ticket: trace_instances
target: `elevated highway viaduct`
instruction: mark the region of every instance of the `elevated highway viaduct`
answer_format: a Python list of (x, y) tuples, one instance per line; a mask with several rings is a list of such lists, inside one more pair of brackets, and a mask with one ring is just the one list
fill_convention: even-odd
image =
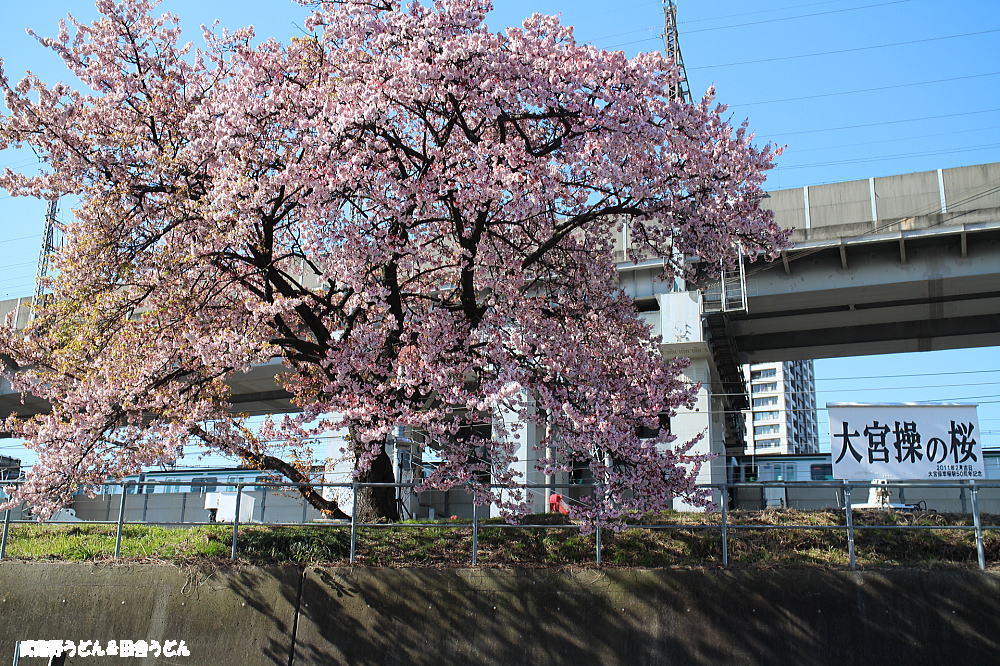
[(767, 202), (784, 228), (793, 228), (794, 246), (771, 264), (750, 264), (746, 271), (746, 310), (726, 312), (726, 329), (739, 362), (772, 361), (935, 350), (1000, 345), (1000, 163), (982, 165), (771, 192)]

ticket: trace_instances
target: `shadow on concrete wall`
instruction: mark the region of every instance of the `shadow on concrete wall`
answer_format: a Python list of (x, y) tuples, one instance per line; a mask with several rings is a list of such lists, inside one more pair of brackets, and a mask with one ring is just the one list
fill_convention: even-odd
[(993, 663), (1000, 651), (1000, 581), (993, 575), (959, 571), (830, 572), (802, 570), (736, 572), (695, 570), (469, 570), (308, 568), (305, 575), (297, 631), (294, 663), (407, 664), (783, 664), (939, 664), (958, 659), (971, 663)]
[[(12, 655), (15, 639), (185, 639), (192, 653), (189, 659), (147, 659), (143, 663), (251, 666), (258, 664), (418, 664), (630, 664), (889, 664), (996, 663), (1000, 648), (1000, 574), (956, 569), (835, 571), (808, 568), (763, 570), (679, 569), (440, 569), (341, 567), (195, 567), (5, 562), (0, 567), (0, 656)], [(66, 664), (120, 663), (120, 659), (69, 659)]]

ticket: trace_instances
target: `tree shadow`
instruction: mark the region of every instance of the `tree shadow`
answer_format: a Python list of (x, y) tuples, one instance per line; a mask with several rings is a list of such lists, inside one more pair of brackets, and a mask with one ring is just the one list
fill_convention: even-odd
[(945, 658), (988, 664), (999, 652), (1000, 584), (995, 576), (971, 571), (911, 571), (862, 572), (799, 570), (770, 571), (593, 569), (394, 569), (310, 567), (305, 571), (295, 649), (295, 664), (574, 664), (795, 664), (942, 663)]

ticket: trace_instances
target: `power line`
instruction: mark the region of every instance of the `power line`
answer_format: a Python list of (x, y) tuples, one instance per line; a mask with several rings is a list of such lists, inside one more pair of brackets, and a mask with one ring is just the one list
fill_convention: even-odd
[(15, 273), (2, 278), (0, 278), (0, 284), (5, 283), (11, 283), (15, 281), (22, 281), (26, 279), (30, 279), (28, 275), (21, 274), (19, 275)]
[[(741, 12), (679, 21), (677, 25), (688, 25), (744, 16), (757, 15), (815, 6), (834, 4), (837, 0), (824, 0), (820, 2), (810, 2), (745, 12)], [(689, 33), (764, 23), (769, 23), (819, 15), (829, 13), (844, 12), (880, 6), (884, 4), (896, 4), (891, 2), (883, 3), (843, 9), (832, 12), (822, 12), (786, 17), (780, 17), (754, 23), (745, 23), (732, 26), (721, 26), (685, 31)], [(651, 25), (640, 28), (603, 35), (587, 40), (591, 42), (639, 33), (650, 30), (659, 29), (660, 25)], [(628, 44), (660, 38), (661, 36), (652, 38), (637, 40)], [(910, 0), (899, 0), (905, 2)]]
[[(809, 3), (749, 12), (744, 12), (711, 17), (704, 17), (696, 19), (687, 19), (682, 21), (678, 21), (678, 25), (686, 25), (730, 18), (781, 11), (787, 9), (828, 4), (837, 0), (824, 0), (823, 2)], [(654, 24), (634, 29), (601, 35), (587, 40), (590, 44), (601, 40), (630, 35), (645, 32), (652, 30), (662, 30), (662, 24)], [(662, 35), (658, 35), (657, 38), (662, 38)]]
[[(27, 289), (35, 285), (34, 280), (26, 283), (22, 282), (18, 283), (9, 283), (13, 280), (26, 278), (24, 276), (20, 276), (0, 280), (0, 290), (4, 293), (16, 293), (21, 295), (12, 297), (27, 300), (31, 300), (33, 296), (29, 293), (22, 293)], [(12, 300), (8, 298), (7, 300)]]
[(942, 155), (990, 149), (1000, 147), (1000, 143), (993, 143), (949, 149), (898, 154), (867, 158), (857, 158), (824, 162), (809, 163), (785, 165), (773, 168), (777, 171), (856, 164), (920, 157)]
[[(850, 391), (854, 391), (901, 390), (909, 390), (939, 388), (968, 387), (979, 386), (1000, 385), (1000, 382), (977, 382), (973, 383), (944, 384), (930, 385), (902, 386), (862, 387), (849, 387), (829, 389), (819, 389), (796, 391), (763, 391), (770, 395), (758, 396), (763, 398), (771, 397), (771, 394), (788, 395), (793, 395), (819, 393), (837, 393)], [(723, 396), (744, 395), (741, 393), (720, 393), (712, 392), (711, 396)]]
[[(699, 410), (680, 412), (676, 416), (686, 416), (704, 414), (734, 414), (747, 415), (753, 412), (749, 409), (744, 410), (736, 409), (713, 409), (709, 410)], [(818, 416), (820, 412), (828, 412), (828, 408), (818, 406), (814, 408), (786, 408), (763, 410), (767, 411), (789, 413), (816, 412)], [(956, 398), (940, 399), (933, 401), (913, 401), (913, 405), (933, 405), (939, 402), (950, 402), (966, 400), (977, 400), (978, 396), (969, 396)], [(1000, 400), (979, 400), (976, 405), (996, 404), (1000, 404)], [(987, 397), (1000, 397), (1000, 393), (992, 396), (984, 396)]]
[(928, 138), (944, 136), (950, 136), (974, 132), (985, 132), (1000, 129), (1000, 126), (995, 126), (970, 128), (945, 132), (923, 134), (916, 136), (909, 136), (897, 137), (886, 139), (815, 147), (803, 149), (793, 149), (794, 154), (834, 150), (851, 147), (864, 146), (869, 146), (875, 144), (883, 144), (904, 141), (916, 141)]
[[(27, 282), (0, 286), (0, 290), (7, 294), (18, 292), (35, 284), (33, 280)], [(24, 294), (19, 297), (27, 299), (32, 296), (29, 294)]]
[(769, 137), (785, 136), (818, 133), (889, 125), (957, 117), (995, 112), (1000, 111), (1000, 107), (983, 110), (910, 118), (842, 126), (804, 130), (770, 133), (765, 135)]
[[(692, 35), (699, 32), (709, 32), (715, 30), (727, 30), (731, 28), (741, 28), (753, 25), (761, 25), (765, 23), (779, 23), (785, 21), (792, 21), (802, 18), (810, 18), (814, 16), (825, 16), (829, 14), (839, 14), (877, 7), (883, 7), (889, 5), (897, 5), (914, 0), (892, 0), (888, 2), (880, 2), (868, 5), (862, 5), (855, 7), (845, 7), (841, 9), (832, 9), (821, 12), (813, 12), (809, 14), (797, 14), (793, 16), (785, 16), (758, 21), (751, 21), (744, 23), (734, 23), (730, 25), (720, 25), (709, 28), (698, 28), (694, 30), (685, 30), (684, 35)], [(638, 39), (609, 46), (610, 49), (651, 41), (660, 37), (647, 37), (643, 39)], [(680, 23), (692, 23), (695, 21), (683, 21)], [(711, 19), (697, 19), (704, 21)], [(763, 10), (767, 11), (779, 11), (777, 10)]]
[[(686, 25), (742, 16), (774, 12), (797, 7), (830, 4), (837, 0), (824, 0), (824, 2), (812, 3), (807, 3), (803, 5), (796, 5), (749, 12), (744, 12), (712, 17), (704, 17), (697, 19), (691, 19), (678, 21), (678, 25)], [(586, 41), (591, 44), (602, 40), (625, 36), (655, 30), (662, 30), (662, 24), (652, 24), (639, 28), (602, 35), (590, 38)], [(647, 38), (639, 41), (649, 41), (662, 38), (662, 34), (655, 37)]]
[(893, 375), (866, 376), (846, 377), (823, 378), (815, 377), (815, 381), (833, 381), (863, 379), (873, 379), (892, 378), (913, 377), (942, 376), (989, 373), (1000, 372), (1000, 368), (996, 369), (984, 370), (954, 371), (926, 373), (897, 374)]
[(1000, 28), (987, 30), (928, 38), (850, 48), (807, 53), (787, 56), (783, 56), (760, 59), (690, 67), (691, 70), (700, 70), (756, 64), (791, 60), (829, 55), (880, 49), (922, 43), (954, 39), (1000, 32)]
[(788, 5), (781, 7), (729, 14), (711, 17), (705, 17), (698, 19), (691, 19), (679, 22), (681, 25), (743, 16), (782, 11), (788, 9), (795, 9), (814, 6), (834, 4), (837, 0), (825, 0), (821, 2), (800, 3), (793, 5)]
[[(962, 396), (958, 397), (942, 398), (931, 400), (916, 401), (917, 403), (924, 404), (924, 403), (931, 404), (941, 402), (948, 402), (960, 400), (975, 400), (985, 398), (1000, 398), (1000, 394), (990, 394), (992, 395), (972, 396)], [(1000, 402), (1000, 401), (992, 401), (995, 402)]]
[(32, 265), (36, 264), (36, 260), (31, 260), (29, 261), (23, 262), (15, 264), (0, 265), (0, 270), (16, 268)]
[(979, 78), (1000, 75), (1000, 71), (984, 73), (939, 79), (881, 86), (869, 88), (818, 94), (794, 97), (759, 101), (747, 103), (729, 104), (728, 107), (742, 107), (822, 98), (902, 88)]
[[(609, 39), (654, 30), (662, 30), (662, 26), (658, 24), (654, 25), (649, 25), (641, 28), (615, 33), (603, 35), (587, 40), (590, 44), (604, 39)], [(679, 22), (680, 25), (685, 22)], [(659, 38), (663, 36), (658, 36), (655, 38)]]
[(13, 242), (30, 239), (39, 238), (41, 237), (41, 233), (36, 233), (36, 234), (8, 239), (0, 240), (0, 243), (8, 243)]
[[(871, 8), (906, 3), (914, 0), (890, 0), (892, 1), (838, 9), (763, 20), (688, 30), (684, 31), (685, 35), (711, 31), (765, 24), (769, 24), (805, 18), (856, 11)], [(616, 44), (606, 47), (611, 49), (659, 39), (661, 37), (649, 37)]]
[(913, 0), (891, 0), (891, 1), (851, 7), (797, 15), (786, 17), (768, 19), (750, 22), (690, 30), (685, 31), (685, 34), (692, 34), (702, 32), (742, 27), (765, 24), (770, 24), (804, 18), (849, 12), (872, 8), (911, 2)]
[[(897, 378), (916, 377), (946, 376), (972, 374), (993, 373), (1000, 373), (1000, 368), (995, 369), (986, 369), (980, 370), (958, 371), (926, 372), (919, 373), (903, 374), (865, 376), (835, 377), (815, 377), (814, 381), (835, 381), (846, 380), (869, 379)], [(688, 381), (685, 383), (694, 384), (700, 384), (705, 382), (698, 382)], [(964, 385), (973, 385), (971, 384), (961, 384)]]

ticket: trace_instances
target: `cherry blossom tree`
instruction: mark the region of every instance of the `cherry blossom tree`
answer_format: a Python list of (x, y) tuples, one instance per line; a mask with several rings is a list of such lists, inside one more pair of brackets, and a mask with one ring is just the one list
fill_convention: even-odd
[[(16, 494), (44, 515), (105, 481), (175, 460), (193, 443), (308, 484), (312, 437), (346, 427), (357, 481), (394, 480), (384, 443), (396, 425), (417, 431), (441, 460), (423, 488), (469, 486), (479, 503), (494, 502), (513, 514), (526, 508), (514, 462), (519, 443), (497, 414), (511, 414), (542, 429), (540, 465), (549, 473), (588, 466), (598, 487), (573, 513), (591, 525), (670, 506), (673, 497), (707, 505), (693, 481), (704, 458), (661, 426), (658, 417), (692, 401), (695, 388), (679, 380), (685, 361), (666, 358), (618, 284), (613, 247), (624, 226), (631, 241), (629, 260), (663, 258), (665, 280), (683, 274), (685, 256), (716, 266), (734, 263), (738, 247), (753, 256), (775, 255), (785, 237), (758, 204), (775, 149), (754, 147), (746, 125), (731, 126), (710, 91), (696, 105), (668, 98), (678, 69), (656, 52), (632, 57), (582, 44), (555, 17), (535, 15), (499, 34), (486, 26), (490, 0), (439, 0), (431, 6), (389, 0), (304, 2), (306, 37), (258, 42), (253, 30), (204, 29), (204, 46), (183, 45), (178, 18), (157, 14), (154, 0), (97, 0), (100, 19), (89, 25), (68, 18), (55, 37), (38, 40), (61, 57), (77, 82), (49, 86), (30, 74), (14, 85), (2, 79), (8, 113), (1, 119), (0, 147), (30, 146), (46, 164), (40, 173), (3, 172), (0, 184), (15, 196), (70, 197), (79, 202), (63, 229), (68, 242), (55, 259), (56, 273), (26, 332), (4, 332), (0, 345), (13, 386), (49, 401), (51, 412), (4, 423), (38, 453), (38, 461)], [(298, 410), (253, 429), (230, 401), (227, 379), (277, 358), (285, 367), (278, 379)], [(360, 496), (360, 518), (396, 517), (390, 490)], [(306, 484), (304, 498), (329, 514), (344, 515), (336, 503)], [(654, 428), (655, 438), (639, 439), (639, 427)], [(489, 434), (471, 426), (491, 421)]]

